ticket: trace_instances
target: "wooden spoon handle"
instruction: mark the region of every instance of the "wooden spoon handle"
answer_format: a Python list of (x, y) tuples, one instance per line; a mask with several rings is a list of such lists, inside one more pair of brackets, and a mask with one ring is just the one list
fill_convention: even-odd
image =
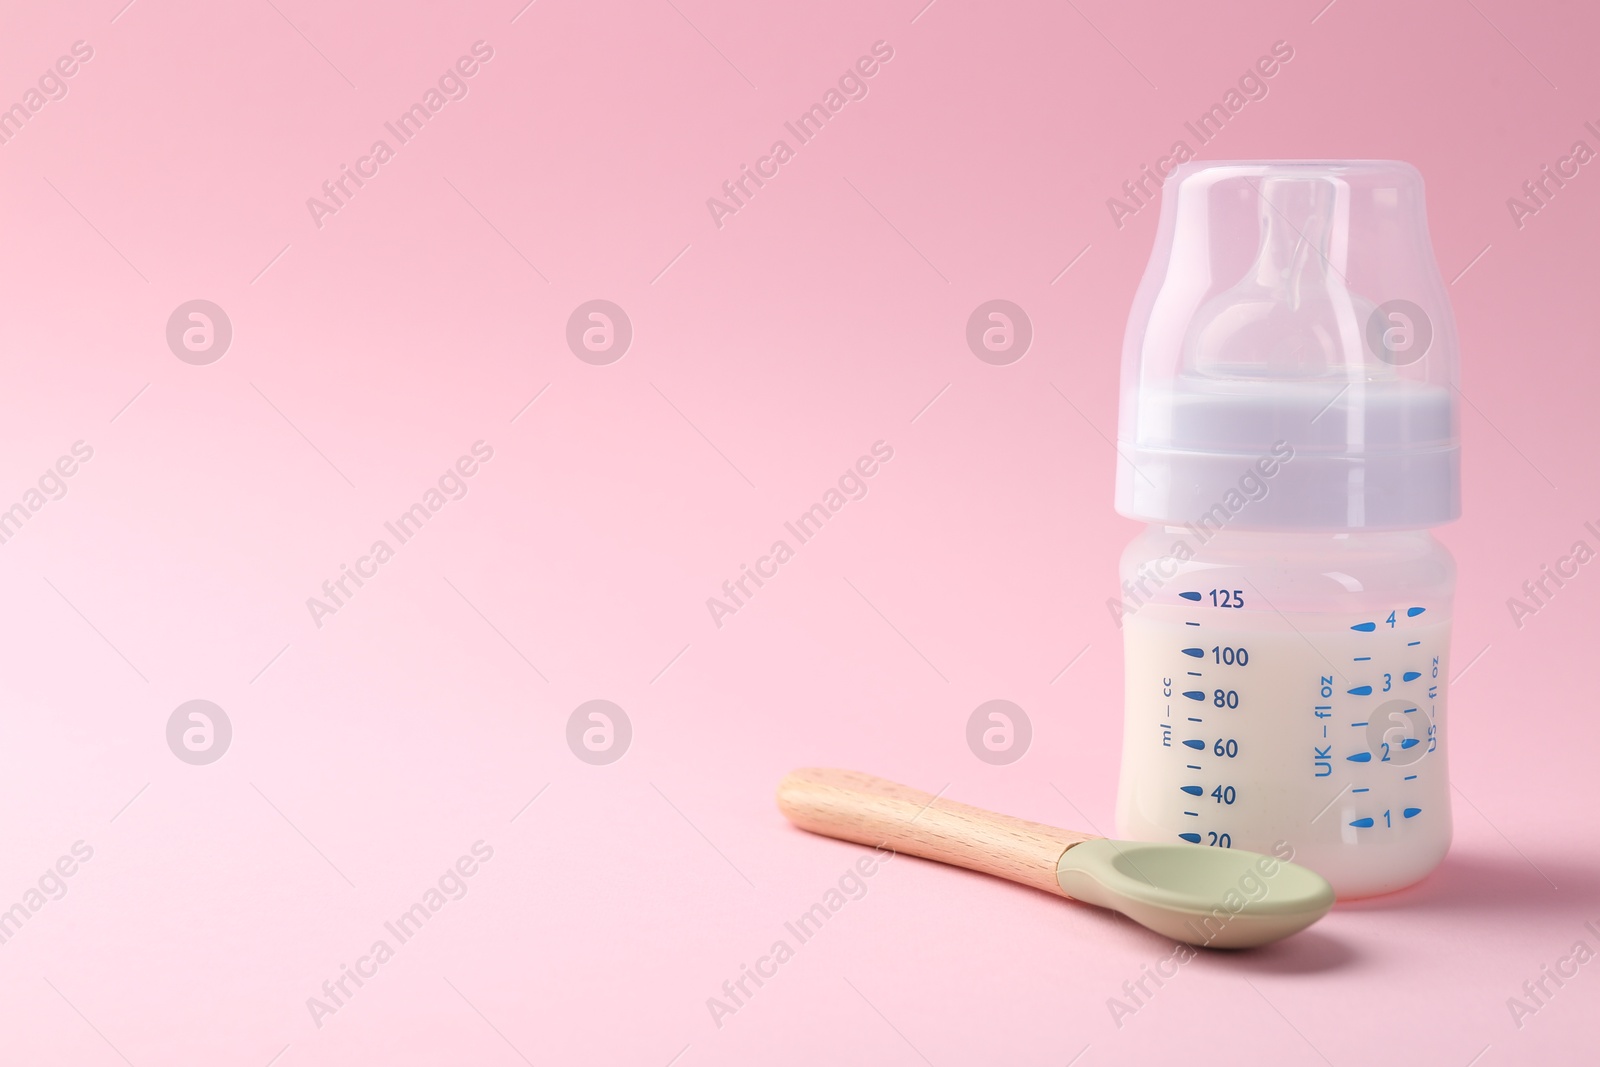
[(777, 796), (779, 808), (795, 825), (815, 833), (964, 867), (1065, 896), (1056, 879), (1057, 863), (1067, 848), (1098, 836), (1054, 828), (973, 807), (855, 771), (826, 768), (804, 768), (788, 774), (780, 784)]

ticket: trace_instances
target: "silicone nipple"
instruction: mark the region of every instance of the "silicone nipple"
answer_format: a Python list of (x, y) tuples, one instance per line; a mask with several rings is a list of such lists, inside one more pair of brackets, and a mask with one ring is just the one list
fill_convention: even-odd
[(1258, 196), (1259, 246), (1254, 261), (1236, 284), (1205, 302), (1196, 312), (1184, 340), (1183, 373), (1214, 379), (1349, 379), (1371, 376), (1374, 369), (1364, 355), (1362, 330), (1374, 303), (1348, 290), (1342, 268), (1348, 245), (1341, 217), (1348, 210), (1340, 184), (1326, 178), (1266, 176), (1248, 184)]

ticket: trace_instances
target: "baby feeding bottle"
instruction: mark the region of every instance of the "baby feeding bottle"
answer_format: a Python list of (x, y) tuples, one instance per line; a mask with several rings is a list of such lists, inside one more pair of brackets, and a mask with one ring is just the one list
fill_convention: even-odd
[(1124, 337), (1116, 510), (1147, 525), (1121, 557), (1121, 594), (1107, 605), (1124, 632), (1126, 704), (1117, 822), (1121, 837), (1276, 853), (1323, 874), (1342, 899), (1384, 893), (1419, 881), (1443, 859), (1452, 833), (1447, 769), (1449, 638), (1455, 563), (1428, 529), (1459, 516), (1458, 341), (1448, 298), (1431, 253), (1420, 174), (1408, 164), (1385, 161), (1185, 163), (1165, 183), (1155, 246)]

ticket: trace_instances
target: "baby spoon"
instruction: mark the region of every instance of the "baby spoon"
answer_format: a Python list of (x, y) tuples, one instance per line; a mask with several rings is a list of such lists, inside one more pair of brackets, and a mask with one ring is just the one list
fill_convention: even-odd
[(779, 807), (793, 824), (818, 834), (930, 859), (1005, 878), (1071, 899), (1115, 910), (1152, 930), (1182, 942), (1211, 948), (1246, 948), (1266, 944), (1298, 932), (1324, 915), (1334, 903), (1334, 890), (1323, 877), (1304, 867), (1259, 853), (1193, 845), (1116, 841), (1085, 833), (1059, 829), (962, 804), (853, 770), (809, 768), (793, 771), (780, 782), (777, 797)]

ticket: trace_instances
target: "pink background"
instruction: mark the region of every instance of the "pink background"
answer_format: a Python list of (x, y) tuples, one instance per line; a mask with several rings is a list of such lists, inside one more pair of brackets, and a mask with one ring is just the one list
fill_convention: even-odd
[[(5, 728), (0, 739), (0, 907), (10, 906), (80, 839), (94, 854), (0, 950), (0, 1026), (6, 1062), (87, 1064), (780, 1063), (1566, 1063), (1591, 1061), (1600, 964), (1590, 963), (1519, 1029), (1505, 1003), (1600, 921), (1593, 672), (1600, 566), (1593, 563), (1518, 629), (1505, 603), (1600, 519), (1593, 298), (1600, 176), (1590, 164), (1519, 230), (1504, 203), (1600, 119), (1594, 11), (1581, 3), (1243, 3), (1208, 5), (894, 3), (738, 4), (717, 0), (366, 5), (290, 0), (8, 3), (0, 43), (0, 102), (17, 101), (79, 39), (95, 54), (0, 150), (0, 505), (15, 503), (79, 439), (95, 454), (0, 550)], [(1433, 238), (1464, 338), (1465, 519), (1443, 533), (1461, 563), (1451, 741), (1458, 836), (1443, 868), (1411, 892), (1339, 909), (1310, 932), (1258, 954), (1198, 958), (1118, 1027), (1106, 1004), (1172, 945), (1109, 914), (915, 859), (895, 860), (720, 1029), (705, 1006), (862, 852), (789, 829), (771, 802), (780, 775), (807, 763), (854, 766), (1047, 823), (1110, 831), (1120, 725), (1120, 638), (1104, 607), (1131, 524), (1111, 511), (1117, 351), (1156, 211), (1113, 225), (1105, 203), (1281, 39), (1295, 54), (1201, 157), (1379, 157), (1411, 160), (1428, 180)], [(895, 452), (856, 500), (719, 629), (704, 605), (878, 439)], [(839, 116), (719, 229), (705, 202), (880, 39), (895, 53)], [(342, 610), (314, 626), (305, 602), (480, 439), (495, 456)], [(305, 205), (479, 39), (495, 50), (467, 87), (320, 229)], [(479, 839), (495, 851), (453, 900), (319, 1028), (305, 1005)], [(963, 739), (970, 711), (994, 697), (1017, 701), (1033, 720), (1032, 748), (1009, 767), (980, 763)], [(1019, 363), (988, 366), (963, 341), (967, 315), (992, 297), (1018, 302), (1037, 332)], [(564, 741), (568, 715), (589, 699), (615, 700), (631, 718), (632, 747), (608, 767), (580, 763)], [(624, 307), (635, 337), (621, 361), (594, 367), (566, 348), (567, 316), (595, 297)], [(235, 337), (220, 362), (182, 363), (163, 336), (172, 309), (199, 297), (224, 307)], [(167, 717), (192, 698), (220, 704), (235, 732), (222, 760), (191, 767), (167, 749)]]

